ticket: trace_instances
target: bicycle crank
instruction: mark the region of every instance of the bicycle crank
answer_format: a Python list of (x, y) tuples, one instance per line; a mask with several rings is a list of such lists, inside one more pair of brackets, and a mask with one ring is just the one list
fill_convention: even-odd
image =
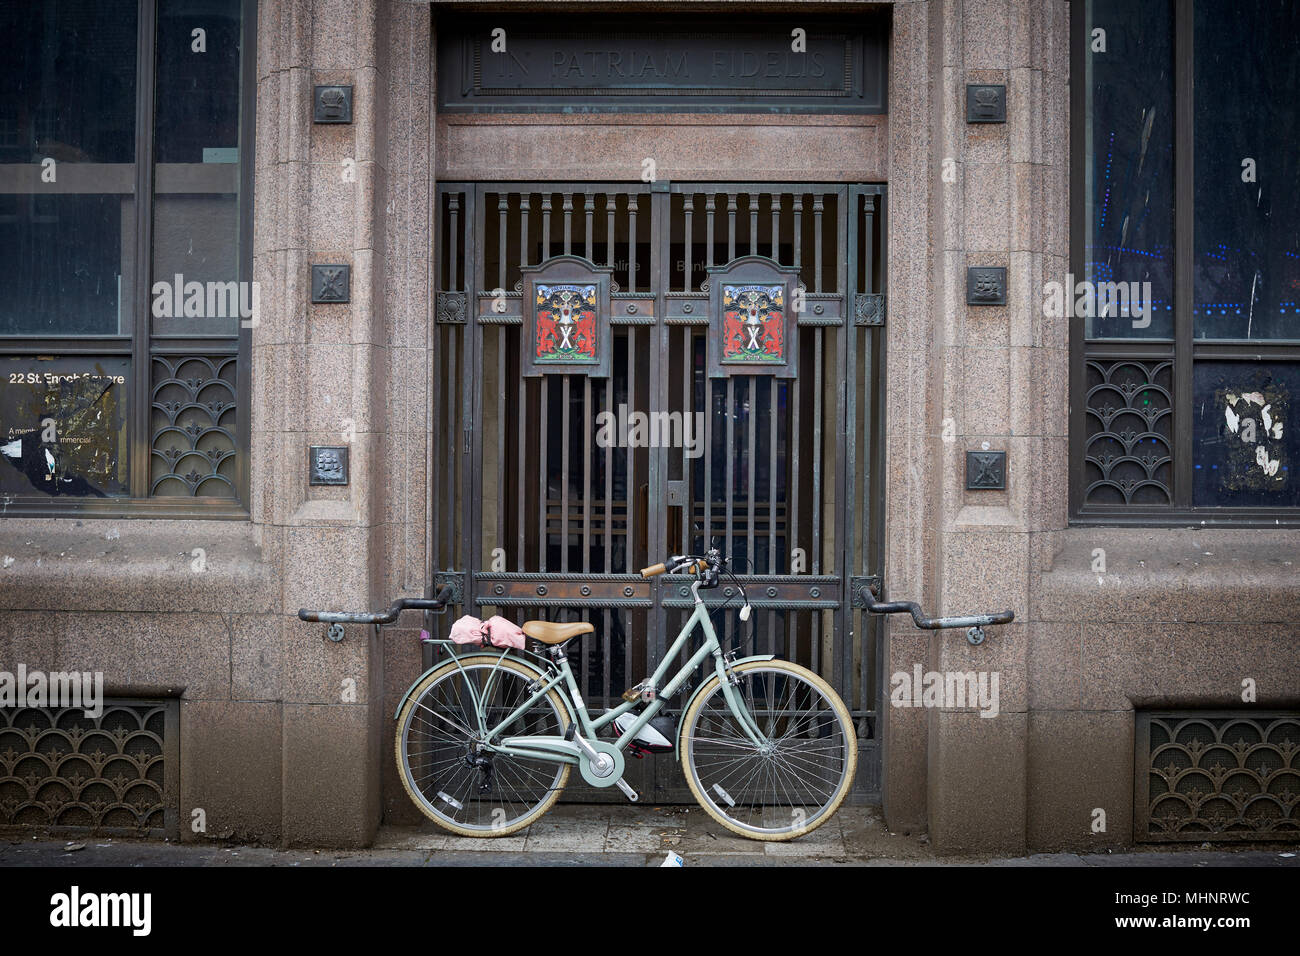
[(576, 733), (576, 725), (570, 725), (564, 737), (576, 745), (579, 751), (579, 767), (584, 780), (592, 786), (604, 788), (621, 784), (625, 765), (623, 754), (612, 744), (598, 740), (588, 741)]

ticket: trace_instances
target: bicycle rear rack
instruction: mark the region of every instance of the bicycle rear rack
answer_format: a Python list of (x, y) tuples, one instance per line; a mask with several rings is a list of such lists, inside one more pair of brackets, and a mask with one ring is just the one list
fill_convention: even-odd
[(395, 623), (403, 610), (420, 610), (442, 613), (454, 596), (454, 588), (450, 583), (444, 584), (435, 598), (402, 598), (393, 603), (387, 611), (365, 612), (340, 612), (299, 609), (298, 616), (302, 621), (329, 623), (326, 635), (331, 641), (340, 642), (344, 637), (344, 624), (374, 624), (377, 634), (379, 627)]
[(1009, 610), (996, 614), (931, 618), (925, 617), (918, 604), (908, 601), (880, 602), (874, 599), (879, 595), (880, 585), (877, 580), (860, 587), (859, 594), (862, 606), (871, 613), (884, 614), (906, 612), (911, 614), (915, 626), (922, 629), (946, 629), (967, 628), (967, 641), (974, 646), (982, 644), (986, 636), (983, 628), (993, 625), (1010, 623), (1014, 618), (1014, 612)]

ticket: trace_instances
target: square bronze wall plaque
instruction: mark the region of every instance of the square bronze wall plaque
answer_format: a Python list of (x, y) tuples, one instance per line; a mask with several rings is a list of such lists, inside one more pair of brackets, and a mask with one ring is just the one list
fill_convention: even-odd
[(309, 485), (348, 485), (348, 446), (309, 446)]
[(350, 266), (343, 264), (313, 264), (311, 268), (311, 303), (350, 303)]
[(977, 123), (1006, 123), (1006, 89), (1004, 85), (978, 85), (972, 84), (966, 86), (967, 122), (972, 124)]
[(1007, 271), (1006, 267), (969, 267), (967, 273), (967, 305), (1006, 305)]
[(1006, 451), (966, 451), (966, 490), (1000, 490), (1006, 488)]
[(349, 85), (323, 85), (314, 87), (313, 104), (313, 122), (320, 124), (351, 124), (353, 117), (353, 87)]

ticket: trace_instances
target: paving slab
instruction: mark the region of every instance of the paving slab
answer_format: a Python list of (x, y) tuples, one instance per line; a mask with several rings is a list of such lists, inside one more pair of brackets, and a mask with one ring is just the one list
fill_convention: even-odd
[(592, 805), (559, 805), (529, 829), (503, 838), (465, 838), (443, 831), (431, 822), (420, 826), (382, 826), (373, 847), (360, 850), (292, 849), (212, 843), (202, 844), (109, 838), (56, 838), (10, 833), (0, 834), (0, 867), (43, 866), (199, 867), (514, 866), (660, 866), (670, 850), (683, 856), (687, 866), (860, 866), (1141, 867), (1300, 867), (1300, 846), (1151, 846), (1104, 853), (1038, 853), (1023, 857), (935, 856), (924, 834), (891, 833), (885, 826), (878, 806), (845, 807), (819, 829), (793, 842), (775, 843), (745, 839), (721, 827), (699, 807), (604, 804)]

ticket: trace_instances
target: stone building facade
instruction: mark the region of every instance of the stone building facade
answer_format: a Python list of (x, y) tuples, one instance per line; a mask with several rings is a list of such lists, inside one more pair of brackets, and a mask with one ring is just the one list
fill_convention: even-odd
[[(264, 0), (242, 7), (253, 20), (252, 136), (242, 141), (251, 227), (245, 253), (261, 295), (260, 321), (244, 330), (246, 498), (232, 513), (9, 511), (0, 532), (0, 656), (33, 669), (102, 671), (111, 696), (176, 701), (167, 801), (182, 840), (227, 836), (287, 845), (367, 845), (381, 824), (419, 821), (392, 765), (394, 708), (424, 665), (418, 631), (451, 621), (408, 611), (394, 628), (349, 627), (339, 643), (296, 616), (299, 608), (364, 609), (434, 592), (436, 574), (490, 569), (490, 543), (457, 566), (440, 540), (470, 533), (445, 480), (458, 470), (461, 419), (445, 414), (476, 381), (473, 369), (449, 370), (436, 308), (448, 257), (444, 184), (594, 183), (647, 188), (643, 215), (659, 200), (641, 173), (653, 157), (656, 184), (882, 184), (879, 272), (861, 292), (884, 294), (888, 307), (863, 395), (878, 387), (878, 418), (859, 432), (858, 468), (873, 462), (878, 556), (865, 564), (891, 600), (913, 600), (935, 615), (1015, 610), (976, 647), (955, 631), (919, 631), (904, 614), (873, 625), (875, 665), (864, 667), (877, 778), (860, 799), (880, 800), (890, 828), (928, 831), (938, 851), (1080, 849), (1131, 843), (1145, 832), (1134, 789), (1144, 711), (1283, 712), (1300, 702), (1300, 612), (1294, 519), (1223, 522), (1087, 518), (1069, 499), (1083, 474), (1071, 465), (1072, 400), (1072, 319), (1046, 314), (1043, 289), (1072, 270), (1072, 187), (1084, 173), (1072, 135), (1071, 71), (1085, 42), (1065, 0), (909, 0), (890, 3), (434, 4), (392, 0)], [(873, 111), (727, 109), (450, 109), (438, 89), (462, 77), (440, 63), (440, 34), (471, 14), (526, 36), (541, 16), (577, 13), (605, 26), (649, 16), (717, 24), (756, 14), (796, 26), (803, 17), (882, 38), (885, 108)], [(1001, 690), (995, 720), (971, 706), (890, 707), (890, 674), (997, 672)], [(348, 448), (347, 485), (310, 484), (307, 449), (315, 444)], [(1004, 488), (968, 488), (967, 452), (1006, 451)], [(350, 266), (348, 302), (313, 302), (313, 264)], [(1005, 122), (967, 122), (969, 85), (1005, 88)], [(968, 304), (968, 268), (1005, 268), (1005, 303)], [(313, 122), (315, 89), (350, 87), (351, 122)], [(506, 361), (487, 344), (477, 373), (490, 394)], [(489, 525), (504, 505), (485, 496), (474, 515)], [(474, 190), (484, 231), (499, 208)], [(851, 605), (853, 583), (841, 567), (836, 600)], [(499, 404), (484, 433), (516, 424)], [(1243, 679), (1254, 680), (1258, 697), (1243, 703)], [(189, 825), (201, 807), (207, 830)]]

